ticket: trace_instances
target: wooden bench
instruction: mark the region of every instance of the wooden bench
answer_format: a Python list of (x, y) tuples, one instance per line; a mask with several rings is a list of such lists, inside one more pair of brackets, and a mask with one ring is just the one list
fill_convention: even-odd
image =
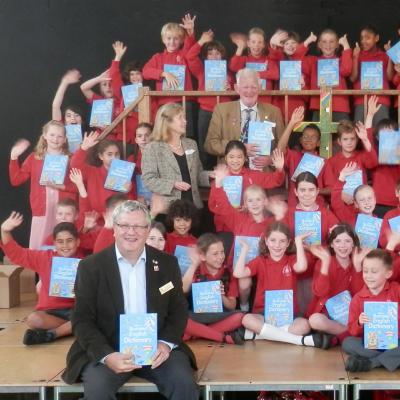
[[(201, 377), (215, 350), (216, 344), (205, 341), (194, 341), (189, 344), (196, 357), (198, 366), (197, 377), (196, 375), (197, 381), (200, 381)], [(149, 393), (154, 392), (158, 392), (157, 386), (139, 377), (132, 377), (119, 391), (119, 393), (130, 393), (137, 392), (135, 393), (144, 392)], [(61, 380), (62, 371), (58, 375), (48, 382), (48, 386), (52, 386), (54, 389), (54, 400), (60, 400), (62, 393), (83, 393), (83, 385), (81, 384), (68, 385)]]
[(348, 376), (345, 370), (342, 354), (339, 348), (327, 351), (306, 347), (263, 341), (256, 341), (252, 342), (246, 342), (244, 346), (225, 346), (216, 348), (198, 384), (205, 386), (206, 400), (211, 399), (213, 392), (236, 391), (251, 391), (270, 390), (274, 391), (291, 390), (310, 390), (337, 391), (340, 399), (345, 400), (347, 394)]

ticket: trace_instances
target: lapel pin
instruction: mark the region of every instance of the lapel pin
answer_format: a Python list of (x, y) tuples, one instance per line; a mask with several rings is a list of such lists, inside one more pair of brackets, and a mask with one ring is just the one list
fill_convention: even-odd
[(154, 265), (154, 266), (153, 268), (156, 273), (157, 271), (158, 273), (159, 269), (158, 265)]

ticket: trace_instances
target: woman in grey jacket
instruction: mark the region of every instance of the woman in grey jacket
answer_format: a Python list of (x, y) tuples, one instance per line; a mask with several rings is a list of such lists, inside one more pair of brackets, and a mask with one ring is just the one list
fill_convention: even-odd
[(170, 103), (164, 105), (158, 110), (152, 134), (152, 141), (145, 148), (142, 155), (142, 176), (143, 184), (152, 192), (161, 195), (166, 199), (168, 204), (177, 199), (185, 199), (193, 202), (197, 208), (202, 208), (203, 204), (199, 192), (199, 186), (209, 186), (209, 171), (204, 171), (199, 156), (198, 147), (195, 141), (185, 137), (186, 131), (186, 120), (182, 105)]

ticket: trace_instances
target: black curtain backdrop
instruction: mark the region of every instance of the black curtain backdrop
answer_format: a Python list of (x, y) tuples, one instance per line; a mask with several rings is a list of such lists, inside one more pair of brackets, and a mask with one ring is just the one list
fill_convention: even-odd
[[(229, 40), (229, 33), (235, 31), (247, 32), (251, 27), (258, 26), (264, 29), (269, 37), (278, 27), (297, 31), (303, 39), (312, 31), (316, 33), (325, 28), (334, 28), (340, 36), (347, 32), (352, 47), (358, 39), (361, 27), (372, 22), (379, 30), (382, 44), (390, 39), (394, 42), (398, 41), (397, 26), (400, 21), (398, 2), (393, 0), (372, 1), (368, 0), (302, 0), (209, 0), (171, 1), (149, 0), (145, 1), (129, 0), (0, 0), (0, 17), (1, 81), (0, 112), (1, 116), (0, 219), (4, 219), (13, 209), (23, 212), (26, 218), (23, 228), (16, 232), (17, 239), (27, 244), (30, 215), (27, 185), (17, 188), (10, 187), (8, 176), (9, 149), (18, 138), (25, 137), (35, 144), (40, 132), (41, 126), (51, 118), (51, 104), (54, 93), (64, 72), (72, 67), (81, 70), (83, 81), (107, 69), (113, 55), (112, 42), (120, 39), (129, 47), (123, 61), (135, 59), (147, 61), (153, 53), (163, 50), (160, 35), (161, 26), (166, 22), (177, 21), (187, 12), (197, 15), (196, 28), (197, 38), (202, 31), (213, 28), (217, 39), (225, 43), (229, 56), (235, 51)], [(67, 92), (65, 103), (71, 103), (86, 107), (77, 84)]]

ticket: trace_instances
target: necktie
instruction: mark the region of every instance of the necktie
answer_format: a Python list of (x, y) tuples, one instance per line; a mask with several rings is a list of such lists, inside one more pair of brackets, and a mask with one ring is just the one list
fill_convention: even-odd
[(247, 143), (248, 139), (248, 136), (249, 124), (251, 120), (251, 113), (253, 110), (249, 108), (248, 108), (244, 110), (246, 117), (245, 122), (242, 129), (241, 134), (240, 140), (244, 143)]

